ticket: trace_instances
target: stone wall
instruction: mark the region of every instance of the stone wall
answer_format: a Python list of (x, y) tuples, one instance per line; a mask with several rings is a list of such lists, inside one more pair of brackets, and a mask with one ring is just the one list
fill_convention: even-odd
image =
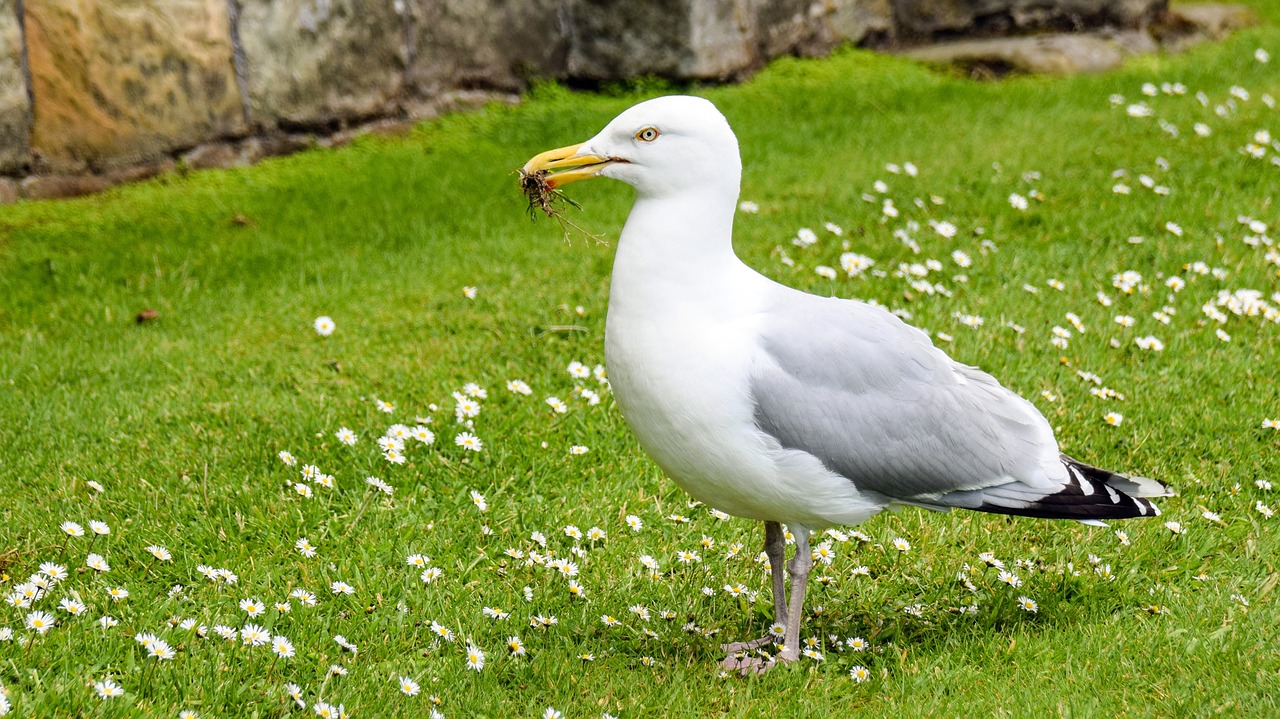
[(1050, 29), (1076, 31), (1102, 26), (1130, 29), (1155, 21), (1166, 8), (1166, 3), (1154, 3), (1147, 0), (894, 0), (894, 20), (899, 37), (903, 39), (927, 39), (980, 35), (1005, 35), (1033, 30)]
[(30, 140), (34, 162), (39, 170), (60, 173), (100, 172), (161, 159), (174, 151), (214, 138), (243, 134), (247, 130), (232, 66), (232, 44), (225, 0), (25, 0), (24, 22), (34, 117)]
[(654, 75), (683, 80), (732, 80), (746, 75), (773, 58), (787, 54), (818, 55), (843, 42), (878, 45), (977, 32), (1016, 32), (1076, 25), (1137, 26), (1164, 11), (1165, 0), (0, 0), (0, 200), (70, 195), (162, 171), (181, 161), (195, 167), (242, 163), (308, 145), (313, 136), (329, 137), (370, 121), (422, 118), (449, 108), (455, 99), (518, 93), (539, 77), (592, 83)]
[(25, 70), (25, 55), (18, 7), (13, 0), (0, 0), (0, 174), (17, 172), (24, 168), (29, 160), (29, 146), (31, 126), (31, 106)]

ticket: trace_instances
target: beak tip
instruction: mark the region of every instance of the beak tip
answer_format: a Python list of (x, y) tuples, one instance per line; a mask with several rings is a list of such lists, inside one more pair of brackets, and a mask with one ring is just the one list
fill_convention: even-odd
[(547, 151), (539, 154), (528, 161), (521, 170), (522, 183), (526, 177), (537, 176), (539, 183), (544, 187), (553, 190), (572, 182), (594, 176), (607, 165), (616, 161), (614, 158), (596, 155), (584, 149), (584, 143)]

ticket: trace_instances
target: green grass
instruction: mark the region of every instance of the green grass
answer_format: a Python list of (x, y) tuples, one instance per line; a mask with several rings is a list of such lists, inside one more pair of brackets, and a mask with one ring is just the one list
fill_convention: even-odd
[[(699, 90), (722, 108), (738, 133), (745, 162), (743, 197), (762, 209), (739, 217), (735, 246), (747, 262), (793, 287), (877, 301), (910, 312), (957, 359), (984, 367), (1047, 413), (1066, 452), (1103, 466), (1165, 479), (1181, 494), (1160, 504), (1187, 531), (1175, 535), (1158, 520), (1117, 523), (1110, 529), (974, 514), (885, 513), (859, 528), (870, 541), (836, 542), (829, 586), (812, 586), (806, 629), (827, 655), (749, 679), (718, 677), (718, 642), (756, 636), (771, 620), (759, 525), (696, 508), (639, 450), (607, 393), (597, 407), (576, 397), (568, 362), (600, 363), (612, 247), (578, 239), (566, 244), (554, 222), (530, 222), (510, 171), (538, 151), (583, 140), (641, 95), (587, 95), (545, 86), (523, 103), (435, 120), (402, 137), (364, 139), (342, 150), (310, 152), (249, 168), (170, 177), (72, 202), (20, 204), (0, 211), (0, 596), (51, 560), (70, 566), (70, 576), (36, 604), (59, 620), (43, 637), (23, 628), (28, 611), (1, 604), (0, 679), (18, 716), (315, 716), (283, 695), (286, 681), (357, 716), (425, 716), (431, 694), (445, 716), (538, 717), (550, 705), (567, 716), (822, 716), (867, 711), (879, 716), (1275, 716), (1280, 710), (1280, 655), (1275, 648), (1276, 524), (1254, 508), (1280, 499), (1256, 480), (1280, 481), (1280, 434), (1261, 425), (1280, 414), (1275, 321), (1230, 315), (1222, 342), (1200, 307), (1224, 290), (1280, 291), (1280, 278), (1237, 215), (1261, 219), (1280, 238), (1280, 167), (1239, 152), (1258, 129), (1280, 135), (1280, 114), (1259, 98), (1280, 95), (1280, 10), (1259, 4), (1264, 26), (1180, 56), (1141, 58), (1107, 76), (976, 84), (896, 59), (850, 50), (826, 60), (781, 60), (746, 85)], [(316, 593), (319, 603), (257, 618), (297, 647), (291, 660), (170, 625), (173, 619), (242, 626), (241, 598), (282, 601), (297, 587)], [(615, 239), (631, 201), (629, 188), (600, 180), (570, 188), (581, 226)], [(373, 442), (390, 425), (432, 415), (437, 444), (410, 448), (405, 466), (388, 466)], [(472, 381), (489, 390), (474, 425), (486, 448), (474, 455), (454, 446), (453, 392)], [(531, 550), (536, 529), (556, 556), (577, 560), (586, 599), (572, 599), (559, 572), (505, 557), (506, 548)], [(842, 240), (821, 228), (829, 220), (887, 276), (824, 280), (814, 266), (838, 266)], [(894, 268), (936, 258), (951, 297), (913, 293)], [(336, 488), (299, 498), (281, 449), (336, 476)], [(1022, 564), (1022, 588), (1004, 587), (977, 556), (985, 551)], [(902, 216), (889, 222), (861, 196), (883, 179)], [(109, 537), (68, 539), (58, 528), (63, 520), (108, 522)], [(176, 648), (175, 659), (157, 663), (132, 637), (154, 631)], [(1156, 118), (1133, 119), (1107, 101), (1114, 92), (1152, 106)], [(566, 524), (607, 531), (575, 559)], [(1049, 340), (1071, 311), (1087, 326), (1059, 350)], [(444, 574), (427, 586), (405, 559), (424, 553)], [(1076, 371), (1094, 372), (1125, 400), (1099, 400)], [(1125, 296), (1110, 278), (1135, 269), (1151, 289)], [(1187, 95), (1142, 97), (1143, 82), (1184, 82)], [(917, 256), (891, 234), (911, 219), (919, 223)], [(196, 566), (225, 567), (239, 576), (235, 585), (207, 581)], [(482, 672), (464, 668), (467, 637), (488, 654)], [(1236, 85), (1251, 93), (1223, 118), (1213, 112)], [(737, 581), (760, 593), (755, 603), (729, 598), (722, 587)], [(111, 677), (125, 695), (100, 701), (90, 685)], [(60, 598), (79, 596), (89, 608), (77, 618), (55, 608)], [(394, 498), (377, 496), (362, 482), (373, 474), (395, 486)], [(865, 637), (868, 652), (841, 651), (829, 637)], [(1044, 193), (1025, 213), (1009, 207), (1009, 194)], [(321, 338), (310, 327), (320, 314), (336, 319), (336, 333)], [(804, 226), (821, 238), (808, 250), (788, 242)], [(1197, 261), (1229, 272), (1224, 280), (1183, 269)], [(946, 240), (924, 223), (953, 221), (960, 233)], [(919, 177), (889, 174), (885, 163), (916, 163)], [(455, 631), (456, 643), (433, 641), (432, 620)], [(507, 636), (521, 636), (529, 656), (507, 657)], [(112, 564), (104, 575), (84, 567), (91, 550)], [(419, 680), (422, 696), (402, 696), (396, 677)], [(1137, 182), (1142, 172), (1172, 191), (1160, 197)], [(1138, 350), (1134, 337), (1161, 338), (1163, 352)], [(656, 557), (664, 575), (652, 580), (637, 558)], [(1174, 274), (1188, 282), (1170, 301), (1163, 281)], [(535, 388), (529, 398), (503, 388), (516, 377)], [(334, 439), (342, 425), (361, 435), (353, 448)], [(292, 548), (301, 536), (319, 548), (309, 560)], [(533, 614), (556, 615), (556, 627), (531, 629)], [(167, 546), (172, 562), (151, 561), (150, 544)], [(980, 329), (957, 323), (955, 312), (983, 316)], [(702, 563), (678, 564), (676, 551), (699, 550)], [(484, 605), (511, 611), (507, 622), (483, 617)], [(542, 401), (553, 394), (571, 406), (559, 416)], [(1014, 605), (1022, 594), (1040, 603), (1034, 616)], [(1151, 316), (1168, 303), (1177, 310), (1165, 326)], [(852, 665), (870, 668), (870, 682), (851, 682)], [(1133, 194), (1112, 193), (1120, 167)], [(973, 267), (955, 267), (952, 250), (970, 253)], [(143, 307), (160, 312), (156, 322), (134, 324)], [(354, 656), (333, 642), (339, 633), (360, 647)], [(131, 597), (112, 603), (105, 590), (122, 585)], [(967, 562), (976, 593), (955, 580)], [(356, 588), (350, 597), (329, 592), (339, 579)], [(1089, 555), (1111, 568), (1113, 580), (1098, 576)], [(377, 411), (374, 397), (396, 403), (393, 415)], [(639, 603), (654, 614), (647, 623), (628, 610)], [(488, 498), (487, 513), (472, 504), (472, 489)], [(1111, 321), (1119, 313), (1137, 318), (1128, 330)], [(325, 679), (333, 663), (350, 673)], [(1278, 59), (1254, 61), (1259, 46)]]

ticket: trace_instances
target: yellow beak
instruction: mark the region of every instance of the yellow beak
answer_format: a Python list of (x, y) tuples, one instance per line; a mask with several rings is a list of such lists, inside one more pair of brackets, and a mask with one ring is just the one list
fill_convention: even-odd
[(566, 184), (593, 177), (606, 167), (619, 161), (612, 158), (592, 154), (576, 155), (583, 143), (551, 150), (536, 155), (524, 165), (523, 171), (526, 175), (546, 171), (545, 182), (550, 189), (556, 189)]

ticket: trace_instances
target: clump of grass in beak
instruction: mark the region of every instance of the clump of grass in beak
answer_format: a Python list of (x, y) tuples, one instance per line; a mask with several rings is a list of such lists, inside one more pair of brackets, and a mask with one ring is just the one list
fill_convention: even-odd
[(567, 197), (558, 188), (562, 185), (594, 176), (599, 170), (615, 161), (608, 157), (576, 154), (583, 145), (574, 145), (543, 152), (531, 159), (518, 171), (520, 188), (528, 201), (528, 209), (531, 219), (536, 219), (539, 210), (548, 217), (555, 218), (564, 230), (565, 239), (569, 240), (569, 227), (599, 242), (603, 241), (602, 237), (586, 231), (567, 218), (564, 213), (565, 204), (580, 209), (580, 205)]
[(518, 170), (520, 187), (528, 201), (528, 211), (531, 217), (535, 219), (539, 210), (548, 217), (554, 217), (563, 221), (564, 217), (561, 206), (567, 204), (579, 209), (580, 205), (569, 198), (562, 192), (553, 188), (546, 179), (549, 174), (549, 170), (541, 169), (530, 171), (523, 168)]

